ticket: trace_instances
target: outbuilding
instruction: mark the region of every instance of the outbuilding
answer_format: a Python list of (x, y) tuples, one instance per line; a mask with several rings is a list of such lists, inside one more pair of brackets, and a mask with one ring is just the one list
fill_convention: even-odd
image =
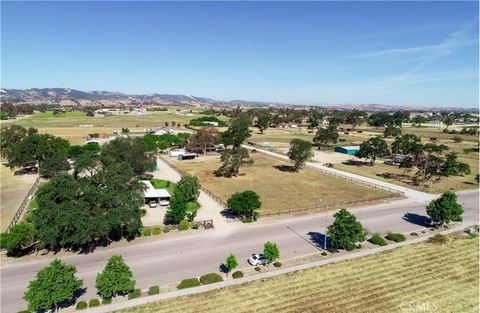
[(145, 185), (144, 195), (145, 203), (149, 203), (153, 201), (160, 204), (162, 206), (168, 206), (171, 196), (167, 190), (165, 189), (155, 189), (155, 188), (150, 181), (146, 180), (142, 180), (141, 182)]
[(360, 147), (358, 146), (344, 146), (342, 147), (335, 147), (335, 152), (351, 155), (355, 155), (356, 152), (359, 151)]

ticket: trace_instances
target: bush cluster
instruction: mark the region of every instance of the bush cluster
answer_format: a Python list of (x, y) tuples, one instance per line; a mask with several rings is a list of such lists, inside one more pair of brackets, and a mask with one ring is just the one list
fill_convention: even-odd
[(180, 231), (184, 231), (189, 229), (190, 227), (190, 225), (186, 219), (182, 220), (179, 224), (179, 226), (178, 226)]
[(430, 244), (431, 243), (438, 244), (443, 244), (447, 242), (448, 240), (447, 236), (439, 234), (437, 234), (435, 235), (429, 239)]
[(97, 299), (90, 299), (89, 302), (88, 306), (91, 307), (98, 307), (100, 305), (100, 301)]
[(234, 279), (241, 278), (244, 276), (243, 272), (241, 271), (237, 271), (233, 273), (232, 276)]
[(141, 295), (141, 290), (139, 289), (134, 289), (133, 291), (128, 294), (128, 300), (135, 299), (135, 298), (139, 298)]
[(143, 236), (150, 236), (151, 234), (151, 228), (145, 227), (143, 230)]
[(112, 303), (112, 299), (110, 298), (103, 298), (102, 300), (102, 304), (106, 305), (104, 304), (110, 304)]
[(150, 287), (148, 291), (148, 295), (152, 295), (159, 294), (160, 290), (159, 286), (154, 286)]
[(223, 279), (219, 274), (215, 273), (208, 273), (210, 274), (206, 274), (200, 277), (200, 281), (203, 285), (210, 284), (223, 281)]
[(161, 228), (162, 227), (156, 226), (153, 228), (153, 235), (160, 235), (162, 231)]
[(378, 234), (374, 234), (368, 241), (373, 244), (381, 246), (383, 246), (387, 245), (386, 241)]
[(199, 282), (198, 278), (188, 278), (190, 279), (185, 279), (181, 281), (181, 282), (177, 287), (177, 289), (182, 289), (187, 288), (196, 287), (201, 285), (200, 280)]
[(76, 310), (82, 310), (87, 308), (88, 306), (87, 302), (85, 301), (81, 301), (77, 303), (76, 306)]
[(278, 267), (277, 268), (282, 266), (282, 263), (279, 261), (277, 261), (273, 263), (274, 267)]
[(384, 237), (388, 240), (396, 242), (401, 242), (406, 240), (406, 237), (404, 235), (397, 233), (390, 233)]

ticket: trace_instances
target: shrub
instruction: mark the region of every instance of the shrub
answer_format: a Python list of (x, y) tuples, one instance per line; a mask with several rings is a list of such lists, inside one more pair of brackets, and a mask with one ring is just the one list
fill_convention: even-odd
[(448, 241), (448, 237), (444, 235), (438, 234), (435, 235), (429, 239), (429, 242), (435, 244), (443, 244), (447, 242)]
[(110, 298), (104, 298), (103, 300), (102, 298), (102, 303), (103, 305), (110, 304), (112, 303), (112, 299)]
[(374, 234), (368, 241), (371, 243), (376, 245), (383, 246), (387, 245), (387, 244), (383, 238), (378, 234)]
[(197, 223), (193, 223), (192, 225), (192, 229), (198, 229), (200, 225)]
[(282, 266), (282, 263), (279, 261), (277, 261), (273, 263), (274, 267), (278, 267), (277, 268)]
[(196, 287), (201, 285), (200, 280), (199, 282), (198, 278), (188, 278), (190, 279), (185, 279), (181, 281), (181, 282), (177, 287), (177, 289), (182, 289), (187, 288)]
[(85, 301), (81, 301), (77, 303), (76, 306), (76, 310), (82, 310), (87, 308), (88, 306), (87, 302)]
[(219, 274), (215, 273), (210, 273), (200, 277), (200, 281), (203, 285), (215, 283), (223, 281), (223, 279)]
[(258, 267), (255, 267), (256, 272), (257, 271), (261, 271), (261, 268), (257, 266)]
[(150, 287), (148, 291), (148, 295), (152, 295), (159, 294), (160, 290), (159, 286), (154, 286)]
[(401, 242), (406, 240), (406, 237), (404, 235), (397, 233), (389, 233), (385, 238), (391, 241), (397, 242)]
[(100, 301), (97, 299), (90, 299), (88, 305), (90, 307), (98, 307), (100, 305)]
[(458, 136), (455, 136), (451, 139), (456, 143), (461, 143), (463, 141), (462, 137)]
[(128, 294), (128, 300), (135, 299), (135, 298), (139, 298), (141, 295), (141, 290), (139, 289), (134, 289), (133, 291)]
[(169, 227), (165, 227), (163, 230), (164, 233), (166, 233), (170, 232), (170, 228)]
[(415, 232), (410, 233), (411, 236), (417, 236), (419, 235)]
[(190, 227), (190, 226), (187, 220), (186, 221), (185, 219), (181, 221), (178, 227), (180, 231), (184, 231), (189, 229)]
[(151, 228), (144, 228), (143, 231), (143, 236), (150, 236), (151, 234)]
[(326, 253), (325, 251), (321, 253), (322, 256), (326, 256), (327, 255), (327, 251)]
[(161, 228), (162, 227), (157, 226), (153, 228), (153, 235), (160, 235), (162, 231)]
[(232, 276), (234, 279), (241, 278), (244, 276), (243, 272), (241, 271), (237, 271), (233, 273)]

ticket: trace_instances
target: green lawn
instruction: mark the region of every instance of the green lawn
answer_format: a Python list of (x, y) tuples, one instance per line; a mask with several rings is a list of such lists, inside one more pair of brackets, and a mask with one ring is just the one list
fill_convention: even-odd
[(170, 181), (163, 180), (159, 179), (152, 179), (150, 181), (155, 188), (158, 189), (167, 189), (167, 190), (172, 196), (174, 193), (174, 192), (176, 184)]

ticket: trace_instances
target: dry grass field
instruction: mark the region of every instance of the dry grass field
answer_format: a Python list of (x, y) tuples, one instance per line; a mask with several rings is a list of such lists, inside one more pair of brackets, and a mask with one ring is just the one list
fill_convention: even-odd
[(476, 313), (479, 309), (479, 276), (478, 267), (479, 239), (457, 239), (441, 245), (428, 243), (417, 244), (354, 260), (337, 263), (231, 287), (223, 288), (206, 293), (157, 302), (120, 311), (125, 313), (134, 312), (182, 313), (199, 312), (319, 312), (353, 312), (357, 313), (370, 312), (449, 312)]
[(226, 202), (233, 193), (248, 190), (253, 190), (259, 194), (263, 203), (260, 213), (275, 212), (296, 208), (309, 207), (326, 203), (330, 204), (342, 201), (378, 198), (389, 196), (386, 192), (343, 180), (320, 172), (308, 169), (303, 169), (298, 173), (292, 173), (279, 170), (275, 166), (287, 165), (288, 163), (270, 159), (260, 154), (251, 154), (255, 162), (252, 167), (242, 167), (241, 172), (242, 176), (231, 178), (215, 177), (213, 173), (220, 165), (219, 156), (206, 156), (193, 160), (181, 161), (170, 159), (177, 167), (199, 178), (202, 185)]
[(19, 175), (15, 176), (14, 172), (4, 165), (0, 165), (0, 217), (1, 231), (5, 231), (17, 210), (36, 179), (36, 175)]

